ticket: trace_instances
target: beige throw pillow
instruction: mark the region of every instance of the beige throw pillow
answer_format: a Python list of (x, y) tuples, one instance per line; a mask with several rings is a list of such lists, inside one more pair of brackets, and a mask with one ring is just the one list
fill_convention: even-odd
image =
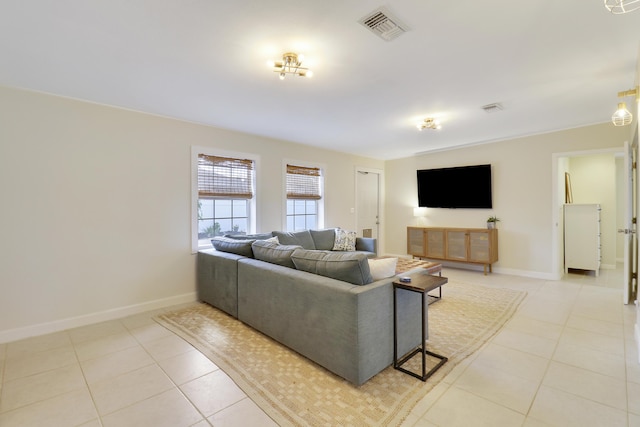
[(368, 260), (370, 272), (372, 276), (373, 281), (375, 281), (395, 276), (396, 267), (398, 258), (384, 258), (380, 259), (370, 259)]

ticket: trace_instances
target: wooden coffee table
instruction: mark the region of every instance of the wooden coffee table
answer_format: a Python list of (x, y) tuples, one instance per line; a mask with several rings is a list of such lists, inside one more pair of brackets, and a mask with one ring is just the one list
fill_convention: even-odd
[[(394, 368), (424, 381), (436, 372), (448, 359), (448, 358), (426, 350), (426, 344), (427, 332), (425, 324), (428, 313), (428, 304), (427, 300), (429, 297), (428, 292), (433, 290), (439, 287), (441, 293), (441, 287), (448, 282), (448, 278), (439, 276), (433, 276), (425, 273), (411, 275), (411, 282), (402, 282), (397, 278), (393, 283), (394, 313)], [(411, 351), (400, 359), (398, 359), (397, 350), (397, 309), (396, 294), (398, 289), (402, 289), (421, 294), (422, 324), (422, 333), (420, 346)], [(401, 367), (405, 363), (418, 353), (422, 354), (422, 371), (420, 375)], [(427, 372), (426, 369), (426, 356), (428, 355), (440, 360), (439, 363)]]

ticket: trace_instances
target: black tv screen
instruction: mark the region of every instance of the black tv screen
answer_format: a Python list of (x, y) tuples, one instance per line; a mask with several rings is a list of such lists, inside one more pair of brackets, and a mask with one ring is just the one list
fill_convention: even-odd
[(417, 182), (419, 207), (446, 208), (492, 209), (492, 191), (491, 164), (481, 165), (421, 170), (417, 170)]

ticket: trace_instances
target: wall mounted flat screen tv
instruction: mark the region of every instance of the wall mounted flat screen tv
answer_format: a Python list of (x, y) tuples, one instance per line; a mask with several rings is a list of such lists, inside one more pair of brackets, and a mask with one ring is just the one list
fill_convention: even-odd
[(492, 209), (492, 185), (491, 164), (421, 170), (417, 170), (417, 182), (419, 207), (444, 208)]

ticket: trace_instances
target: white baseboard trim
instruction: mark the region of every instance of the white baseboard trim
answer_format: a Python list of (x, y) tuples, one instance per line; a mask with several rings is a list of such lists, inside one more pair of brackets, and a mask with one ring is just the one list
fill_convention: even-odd
[(502, 274), (518, 276), (523, 277), (533, 278), (545, 280), (557, 281), (562, 279), (563, 275), (562, 273), (546, 273), (534, 271), (523, 270), (494, 267), (493, 270), (494, 272)]
[(162, 308), (196, 301), (197, 297), (195, 292), (192, 292), (175, 296), (108, 310), (70, 318), (34, 325), (18, 328), (0, 331), (0, 343), (4, 343), (74, 328), (124, 317), (148, 311)]

